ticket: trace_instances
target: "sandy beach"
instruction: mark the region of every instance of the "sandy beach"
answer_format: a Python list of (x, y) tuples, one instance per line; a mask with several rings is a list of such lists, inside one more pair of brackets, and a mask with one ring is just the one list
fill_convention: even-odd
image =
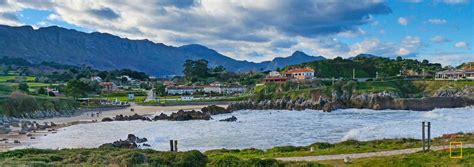
[[(19, 134), (19, 128), (13, 128), (12, 132), (8, 134), (0, 134), (0, 151), (6, 151), (15, 147), (23, 146), (27, 146), (34, 143), (39, 138), (46, 135), (50, 134), (55, 133), (62, 128), (73, 125), (85, 123), (90, 123), (101, 122), (102, 119), (107, 117), (112, 118), (119, 114), (126, 115), (132, 115), (136, 114), (143, 115), (153, 115), (163, 113), (168, 113), (175, 112), (179, 110), (195, 110), (199, 111), (202, 108), (208, 105), (192, 105), (170, 106), (143, 106), (132, 104), (131, 106), (126, 108), (106, 111), (101, 111), (98, 117), (96, 114), (100, 112), (95, 111), (85, 112), (79, 115), (70, 117), (60, 117), (44, 119), (24, 119), (30, 121), (35, 121), (41, 124), (45, 122), (49, 123), (54, 122), (57, 126), (45, 130), (35, 131), (25, 134)], [(227, 105), (217, 105), (223, 107), (227, 107)], [(15, 140), (19, 141), (21, 143), (14, 143)], [(130, 110), (133, 109), (133, 112)]]

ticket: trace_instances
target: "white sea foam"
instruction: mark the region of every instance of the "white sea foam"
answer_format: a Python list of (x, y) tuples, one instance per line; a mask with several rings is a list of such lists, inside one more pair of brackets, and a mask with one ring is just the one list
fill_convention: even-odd
[[(427, 112), (385, 110), (379, 111), (364, 109), (353, 109), (339, 110), (329, 113), (311, 110), (299, 111), (253, 111), (245, 110), (229, 114), (214, 116), (214, 120), (206, 121), (186, 121), (180, 122), (164, 121), (150, 122), (140, 121), (110, 122), (76, 125), (61, 129), (58, 133), (39, 138), (39, 143), (27, 147), (44, 148), (63, 148), (96, 147), (104, 143), (126, 138), (127, 134), (132, 133), (140, 137), (147, 137), (152, 148), (160, 150), (168, 150), (168, 141), (172, 139), (179, 140), (179, 150), (205, 150), (221, 148), (257, 148), (264, 149), (276, 146), (293, 145), (308, 145), (315, 142), (337, 142), (348, 139), (369, 140), (387, 138), (400, 138), (405, 137), (420, 138), (421, 121), (431, 121), (433, 138), (447, 133), (464, 132), (474, 132), (474, 107), (469, 107), (452, 109), (437, 109)], [(216, 121), (232, 115), (238, 117), (238, 122), (222, 122)]]

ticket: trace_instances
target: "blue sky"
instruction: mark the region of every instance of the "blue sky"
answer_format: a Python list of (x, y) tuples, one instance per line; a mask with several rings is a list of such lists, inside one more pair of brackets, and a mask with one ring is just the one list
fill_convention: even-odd
[(34, 2), (10, 0), (0, 0), (0, 23), (13, 26), (30, 25), (36, 28), (54, 25), (86, 32), (105, 32), (132, 39), (148, 39), (158, 43), (176, 46), (194, 43), (205, 45), (235, 59), (259, 62), (277, 57), (289, 56), (293, 51), (300, 50), (312, 55), (321, 55), (329, 58), (354, 56), (361, 53), (367, 53), (387, 57), (401, 56), (407, 58), (426, 59), (446, 65), (456, 65), (468, 61), (474, 61), (474, 4), (468, 0), (446, 0), (424, 1), (417, 0), (403, 1), (330, 1), (252, 0), (230, 1), (206, 0), (167, 0), (149, 1), (145, 0), (131, 1), (119, 0), (87, 1), (48, 1)]

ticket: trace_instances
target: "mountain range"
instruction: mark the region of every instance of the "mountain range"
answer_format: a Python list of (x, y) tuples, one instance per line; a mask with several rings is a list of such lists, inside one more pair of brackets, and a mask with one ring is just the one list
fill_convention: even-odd
[(35, 29), (30, 26), (24, 26), (16, 27), (0, 25), (0, 56), (5, 56), (19, 58), (24, 58), (32, 63), (51, 62), (72, 65), (86, 65), (103, 70), (128, 68), (134, 70), (145, 72), (149, 74), (157, 76), (170, 75), (180, 75), (182, 72), (182, 66), (185, 61), (189, 59), (193, 60), (204, 59), (208, 61), (211, 66), (216, 66), (221, 65), (231, 71), (238, 72), (267, 70), (271, 70), (299, 63), (326, 59), (321, 56), (310, 56), (300, 51), (296, 51), (288, 57), (279, 57), (272, 60), (258, 63), (246, 61), (235, 60), (205, 46), (197, 44), (184, 45), (178, 47), (170, 46), (160, 43), (155, 43), (148, 40), (133, 40), (116, 36), (110, 34), (97, 32), (87, 33), (55, 26), (39, 28)]

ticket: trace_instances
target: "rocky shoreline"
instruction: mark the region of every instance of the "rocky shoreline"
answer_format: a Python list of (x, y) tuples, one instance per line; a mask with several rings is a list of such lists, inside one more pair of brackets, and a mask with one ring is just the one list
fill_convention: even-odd
[(383, 110), (387, 109), (398, 110), (429, 111), (438, 108), (451, 108), (464, 107), (474, 105), (474, 87), (467, 87), (460, 91), (452, 90), (445, 90), (437, 92), (435, 96), (431, 97), (415, 98), (401, 98), (394, 94), (385, 92), (381, 93), (375, 93), (353, 94), (348, 92), (344, 92), (339, 94), (333, 92), (331, 96), (319, 95), (310, 99), (299, 98), (295, 100), (289, 98), (285, 98), (273, 100), (254, 101), (250, 100), (233, 103), (228, 106), (228, 111), (234, 111), (247, 109), (264, 110), (268, 109), (283, 110), (302, 110), (307, 109), (322, 110), (326, 112), (335, 111), (333, 110), (351, 108), (366, 109)]
[(102, 122), (121, 121), (130, 121), (134, 120), (151, 121), (165, 120), (172, 121), (177, 121), (200, 120), (210, 120), (213, 118), (210, 116), (214, 115), (230, 113), (232, 112), (225, 108), (214, 105), (210, 105), (201, 109), (201, 111), (189, 110), (191, 111), (180, 110), (176, 112), (174, 112), (169, 115), (162, 113), (159, 115), (153, 117), (149, 117), (141, 115), (136, 114), (128, 116), (121, 115), (116, 115), (115, 117), (111, 118), (107, 117), (102, 119)]

